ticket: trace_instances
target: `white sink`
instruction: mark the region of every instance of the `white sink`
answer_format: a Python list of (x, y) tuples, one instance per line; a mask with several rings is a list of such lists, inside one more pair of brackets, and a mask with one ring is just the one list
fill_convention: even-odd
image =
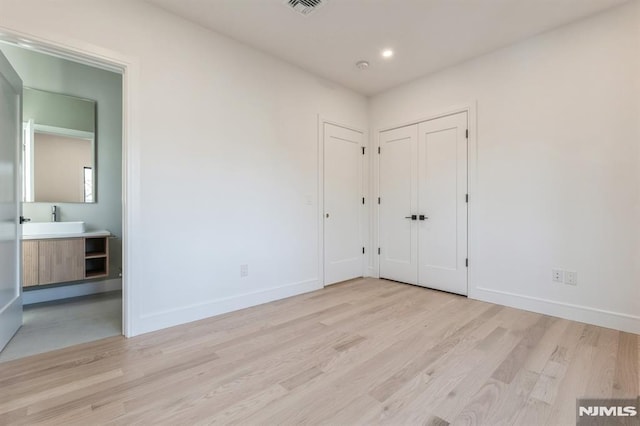
[(79, 234), (85, 232), (85, 223), (81, 221), (74, 222), (28, 222), (23, 224), (23, 236), (45, 235), (64, 234)]

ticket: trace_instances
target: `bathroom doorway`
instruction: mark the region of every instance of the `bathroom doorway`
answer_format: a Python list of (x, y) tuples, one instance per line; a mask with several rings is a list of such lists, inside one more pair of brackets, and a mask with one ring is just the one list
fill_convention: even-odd
[(23, 136), (21, 170), (22, 216), (31, 220), (23, 226), (19, 252), (21, 257), (18, 278), (23, 306), (23, 325), (0, 354), (1, 362), (112, 336), (128, 334), (123, 254), (126, 238), (126, 215), (123, 206), (126, 172), (124, 113), (124, 70), (113, 66), (95, 66), (99, 63), (43, 44), (27, 44), (3, 33), (0, 49), (23, 81)]

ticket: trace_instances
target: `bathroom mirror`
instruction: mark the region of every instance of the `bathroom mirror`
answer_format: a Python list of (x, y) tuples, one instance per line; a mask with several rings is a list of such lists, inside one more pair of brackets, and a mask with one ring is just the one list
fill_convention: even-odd
[(96, 203), (95, 184), (95, 145), (96, 101), (24, 87), (23, 100), (23, 202), (79, 203)]

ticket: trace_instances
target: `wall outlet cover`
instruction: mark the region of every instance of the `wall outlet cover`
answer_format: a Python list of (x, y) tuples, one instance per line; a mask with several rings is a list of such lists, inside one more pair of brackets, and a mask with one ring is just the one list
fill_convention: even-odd
[(564, 282), (564, 271), (561, 269), (552, 269), (552, 280), (553, 282), (562, 283)]
[(243, 277), (247, 277), (248, 275), (248, 265), (246, 264), (242, 264), (244, 265), (240, 265), (240, 276)]
[(564, 284), (576, 286), (577, 284), (577, 272), (573, 271), (565, 271), (564, 278)]

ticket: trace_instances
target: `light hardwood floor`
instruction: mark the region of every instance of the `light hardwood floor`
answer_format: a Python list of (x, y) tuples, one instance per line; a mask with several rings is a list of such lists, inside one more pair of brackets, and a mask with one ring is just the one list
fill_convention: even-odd
[(307, 294), (130, 339), (116, 337), (0, 364), (0, 424), (115, 424), (395, 424), (465, 424), (574, 425), (576, 397), (634, 397), (638, 396), (639, 338), (635, 335), (467, 299), (459, 296), (376, 279), (360, 279)]

